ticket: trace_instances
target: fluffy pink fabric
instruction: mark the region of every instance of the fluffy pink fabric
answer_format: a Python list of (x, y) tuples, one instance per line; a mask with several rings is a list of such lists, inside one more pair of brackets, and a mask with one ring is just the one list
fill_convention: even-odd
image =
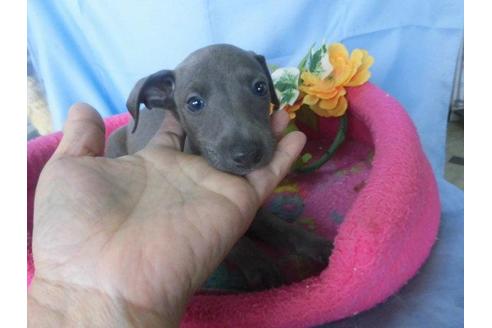
[[(316, 180), (308, 175), (299, 182), (301, 190), (307, 190), (304, 195), (305, 212), (320, 219), (316, 212), (337, 208), (344, 216), (343, 222), (335, 227), (319, 223), (321, 231), (331, 238), (335, 238), (335, 247), (328, 267), (317, 277), (313, 277), (285, 287), (261, 292), (232, 295), (196, 295), (188, 307), (183, 323), (183, 327), (301, 327), (317, 325), (344, 318), (368, 309), (385, 300), (405, 284), (417, 271), (428, 256), (437, 234), (440, 214), (440, 202), (433, 172), (423, 151), (414, 126), (409, 117), (398, 102), (376, 86), (368, 83), (361, 87), (350, 89), (348, 93), (350, 108), (349, 142), (342, 148), (351, 153), (360, 152), (363, 156), (367, 156), (367, 149), (374, 149), (374, 156), (370, 163), (360, 157), (361, 167), (359, 176), (351, 175), (352, 182), (362, 178), (364, 182), (350, 199), (335, 194), (336, 188), (321, 188), (328, 181)], [(34, 271), (30, 254), (30, 234), (32, 230), (32, 220), (34, 191), (41, 169), (51, 155), (60, 139), (60, 133), (32, 140), (28, 146), (28, 284), (32, 278)], [(128, 116), (124, 114), (106, 119), (107, 133), (128, 121)], [(321, 131), (331, 136), (334, 131), (333, 120), (322, 120)], [(319, 135), (313, 134), (309, 136), (311, 149), (322, 139)]]

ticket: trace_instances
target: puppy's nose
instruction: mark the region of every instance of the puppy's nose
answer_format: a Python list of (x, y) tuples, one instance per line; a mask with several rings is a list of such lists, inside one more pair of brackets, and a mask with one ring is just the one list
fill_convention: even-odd
[(256, 146), (247, 147), (243, 147), (237, 148), (233, 151), (232, 156), (233, 161), (237, 164), (243, 167), (248, 167), (246, 168), (252, 167), (256, 164), (259, 163), (262, 157), (262, 153), (260, 148)]

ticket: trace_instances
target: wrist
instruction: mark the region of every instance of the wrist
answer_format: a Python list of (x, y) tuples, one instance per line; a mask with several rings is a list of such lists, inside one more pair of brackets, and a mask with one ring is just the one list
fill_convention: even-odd
[(156, 311), (135, 306), (119, 298), (112, 297), (100, 291), (81, 288), (77, 286), (55, 283), (36, 277), (32, 282), (28, 294), (28, 327), (37, 327), (78, 326), (107, 327), (178, 327), (180, 317), (166, 316)]

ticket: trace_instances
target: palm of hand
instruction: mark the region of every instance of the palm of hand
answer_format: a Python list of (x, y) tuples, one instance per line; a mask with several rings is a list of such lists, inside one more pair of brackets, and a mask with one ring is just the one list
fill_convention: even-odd
[[(285, 174), (302, 147), (303, 139), (290, 149), (279, 144), (279, 152), (270, 167), (260, 170), (245, 178), (229, 175), (213, 169), (200, 157), (184, 154), (176, 150), (177, 145), (173, 137), (180, 136), (180, 132), (164, 126), (160, 140), (135, 155), (116, 159), (80, 155), (100, 154), (104, 148), (100, 133), (94, 126), (101, 125), (94, 113), (80, 111), (79, 115), (92, 116), (83, 120), (73, 120), (73, 135), (79, 137), (79, 141), (70, 140), (72, 134), (67, 123), (64, 139), (52, 160), (47, 164), (40, 178), (36, 192), (33, 249), (37, 278), (74, 285), (87, 289), (98, 291), (148, 309), (158, 309), (182, 306), (190, 295), (196, 290), (216, 267), (234, 244), (247, 229), (261, 203)], [(85, 124), (82, 130), (86, 131), (92, 119), (92, 133), (81, 137), (77, 125)], [(79, 149), (73, 157), (74, 147)]]
[[(243, 179), (227, 175), (214, 170), (201, 158), (187, 155), (171, 150), (154, 155), (144, 152), (138, 156), (115, 160), (100, 158), (75, 158), (59, 159), (51, 163), (40, 180), (38, 194), (43, 196), (36, 199), (36, 220), (41, 223), (35, 226), (34, 250), (37, 261), (37, 270), (43, 274), (56, 273), (57, 279), (92, 288), (102, 288), (108, 291), (117, 292), (125, 298), (141, 305), (163, 302), (162, 295), (170, 295), (180, 281), (185, 289), (195, 285), (203, 278), (196, 276), (198, 266), (210, 273), (218, 264), (212, 259), (223, 257), (230, 246), (225, 241), (231, 235), (241, 235), (249, 222), (253, 215), (250, 210), (258, 207), (258, 198), (253, 188)], [(215, 226), (230, 220), (226, 228)], [(53, 215), (52, 207), (57, 208), (57, 215)], [(93, 271), (89, 276), (85, 270)]]

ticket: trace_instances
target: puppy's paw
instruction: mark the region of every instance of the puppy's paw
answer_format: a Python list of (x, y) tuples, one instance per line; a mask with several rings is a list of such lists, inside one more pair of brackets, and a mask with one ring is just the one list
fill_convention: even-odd
[(272, 259), (269, 259), (263, 256), (260, 256), (253, 259), (249, 259), (239, 264), (239, 268), (246, 280), (250, 290), (256, 291), (261, 290), (278, 287), (283, 283), (282, 277), (278, 268), (272, 261)]
[(314, 262), (319, 269), (320, 270), (324, 268), (328, 265), (329, 257), (333, 249), (333, 244), (328, 240), (316, 234), (306, 231), (302, 231), (304, 232), (298, 234), (294, 240), (294, 248), (296, 253), (300, 256), (308, 259)]
[(303, 243), (297, 245), (296, 249), (296, 253), (315, 262), (322, 268), (325, 268), (328, 264), (328, 260), (330, 256), (333, 249), (333, 244), (328, 240), (313, 234), (306, 238)]

